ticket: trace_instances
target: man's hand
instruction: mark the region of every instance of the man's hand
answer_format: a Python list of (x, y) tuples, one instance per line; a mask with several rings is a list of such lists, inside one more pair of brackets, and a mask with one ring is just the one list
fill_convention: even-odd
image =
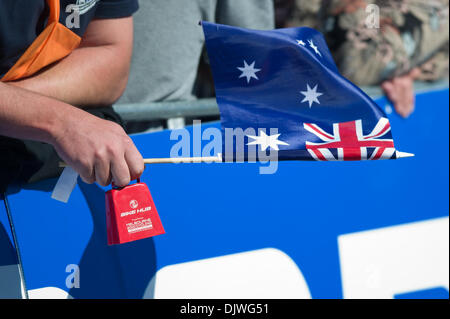
[(407, 117), (413, 112), (414, 108), (414, 92), (413, 87), (414, 81), (420, 73), (419, 69), (415, 68), (407, 74), (402, 76), (396, 77), (390, 80), (384, 81), (381, 86), (386, 94), (388, 99), (392, 102), (397, 113), (403, 117)]
[(54, 139), (52, 143), (57, 152), (64, 161), (75, 169), (80, 175), (84, 182), (89, 183), (97, 182), (103, 186), (109, 185), (113, 181), (115, 185), (120, 186), (128, 185), (130, 181), (136, 179), (142, 174), (144, 167), (142, 156), (136, 148), (130, 137), (125, 133), (121, 126), (113, 122), (97, 118), (87, 113), (83, 112), (86, 115), (81, 118), (68, 118), (61, 130), (56, 132)]
[(117, 186), (125, 186), (133, 179), (139, 178), (144, 168), (143, 159), (131, 140), (119, 124), (98, 118), (80, 109), (54, 99), (12, 86), (0, 82), (0, 135), (10, 136), (14, 138), (34, 140), (52, 144), (62, 159), (79, 173), (85, 182), (92, 183), (96, 181), (105, 187), (112, 179)]

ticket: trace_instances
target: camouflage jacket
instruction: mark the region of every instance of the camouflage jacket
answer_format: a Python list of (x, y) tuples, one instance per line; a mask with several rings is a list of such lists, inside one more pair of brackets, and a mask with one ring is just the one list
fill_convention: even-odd
[(387, 79), (409, 72), (412, 68), (419, 67), (422, 71), (419, 80), (433, 80), (448, 77), (449, 49), (449, 4), (447, 0), (296, 0), (294, 11), (286, 26), (308, 26), (318, 29), (324, 33), (339, 69), (347, 78), (360, 85), (371, 85), (378, 84)]

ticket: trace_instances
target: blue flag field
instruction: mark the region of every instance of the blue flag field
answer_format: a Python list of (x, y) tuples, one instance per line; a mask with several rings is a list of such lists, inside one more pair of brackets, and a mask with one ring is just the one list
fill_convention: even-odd
[[(260, 151), (276, 151), (279, 160), (320, 160), (324, 161), (345, 160), (369, 160), (397, 158), (398, 154), (395, 150), (389, 122), (386, 115), (376, 103), (355, 85), (342, 76), (339, 72), (323, 37), (318, 31), (305, 27), (260, 31), (202, 22), (209, 58), (213, 73), (216, 91), (216, 96), (221, 115), (225, 154), (228, 159), (239, 157), (248, 158), (256, 145)], [(231, 140), (228, 133), (230, 129), (237, 130), (242, 129), (246, 146), (239, 145), (237, 139)]]

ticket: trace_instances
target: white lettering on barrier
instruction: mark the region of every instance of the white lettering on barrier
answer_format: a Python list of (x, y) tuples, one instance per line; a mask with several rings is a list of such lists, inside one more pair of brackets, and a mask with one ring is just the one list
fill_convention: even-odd
[(311, 298), (308, 286), (300, 270), (292, 259), (282, 251), (274, 248), (267, 248), (252, 251), (194, 261), (167, 266), (159, 270), (147, 288), (144, 298), (246, 298)]
[(342, 235), (338, 239), (343, 292), (344, 298), (392, 298), (396, 294), (410, 292), (437, 287), (443, 287), (449, 290), (449, 217), (418, 222)]
[[(438, 287), (449, 289), (449, 217), (435, 219), (342, 235), (338, 236), (338, 240), (343, 294), (344, 298), (391, 298), (396, 294), (400, 294)], [(159, 270), (147, 287), (144, 298), (311, 298), (308, 286), (300, 270), (292, 259), (282, 251), (272, 248), (263, 249), (166, 266)], [(64, 290), (54, 287), (29, 290), (29, 298), (72, 298)]]

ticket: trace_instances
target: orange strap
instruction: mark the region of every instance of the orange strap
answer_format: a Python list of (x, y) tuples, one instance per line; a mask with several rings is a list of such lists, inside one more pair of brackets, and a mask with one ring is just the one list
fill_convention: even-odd
[(50, 10), (48, 22), (44, 30), (33, 42), (9, 71), (5, 74), (1, 80), (3, 82), (18, 80), (30, 76), (34, 74), (43, 68), (55, 62), (60, 60), (68, 55), (79, 46), (81, 39), (78, 35), (63, 25), (59, 23), (60, 9), (60, 4), (59, 0), (47, 0)]

